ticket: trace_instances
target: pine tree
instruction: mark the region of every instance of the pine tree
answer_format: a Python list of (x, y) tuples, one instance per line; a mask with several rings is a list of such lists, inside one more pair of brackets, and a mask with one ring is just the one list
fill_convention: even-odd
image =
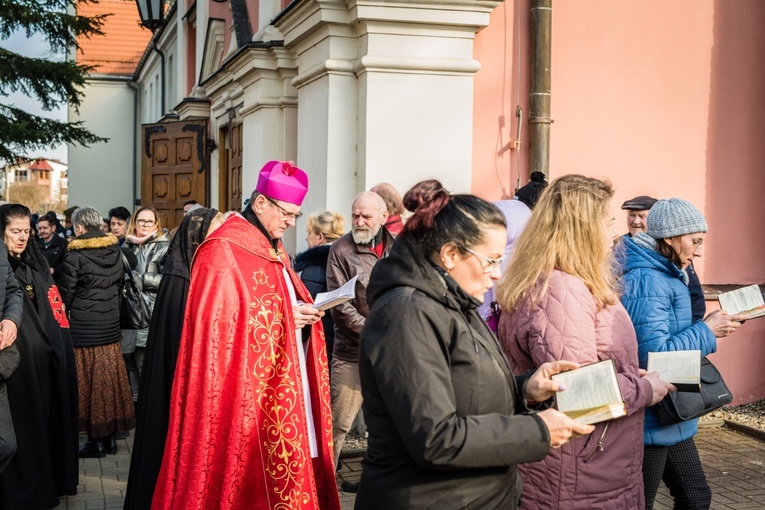
[(51, 58), (28, 58), (0, 47), (0, 158), (10, 163), (26, 154), (59, 144), (70, 143), (84, 146), (106, 140), (91, 133), (79, 122), (64, 122), (28, 113), (5, 101), (10, 93), (21, 92), (40, 101), (43, 110), (49, 111), (60, 105), (67, 104), (77, 110), (83, 97), (83, 89), (88, 73), (93, 67), (78, 64), (66, 57), (80, 50), (77, 38), (101, 35), (105, 15), (89, 17), (75, 15), (78, 5), (97, 3), (99, 0), (0, 0), (0, 40), (5, 40), (15, 32), (22, 31), (29, 37), (40, 33), (50, 45)]

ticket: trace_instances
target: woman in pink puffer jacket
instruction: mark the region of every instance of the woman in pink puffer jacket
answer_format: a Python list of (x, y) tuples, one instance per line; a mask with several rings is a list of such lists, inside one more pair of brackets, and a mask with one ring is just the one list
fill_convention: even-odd
[(627, 416), (597, 424), (595, 431), (554, 450), (542, 461), (520, 466), (524, 481), (521, 509), (595, 509), (644, 510), (642, 475), (643, 409), (661, 400), (671, 386), (653, 374), (639, 371), (636, 336), (629, 316), (619, 301), (611, 252), (614, 239), (610, 203), (614, 191), (609, 183), (578, 175), (566, 175), (554, 181), (544, 193), (519, 241), (507, 273), (498, 287), (497, 297), (502, 310), (498, 334), (515, 374), (534, 369), (546, 361), (569, 360), (585, 365), (607, 359), (614, 360), (619, 385), (626, 406)]

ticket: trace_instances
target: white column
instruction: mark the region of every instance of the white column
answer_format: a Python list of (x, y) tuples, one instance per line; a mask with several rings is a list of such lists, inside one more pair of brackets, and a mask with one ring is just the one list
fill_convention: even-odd
[[(243, 123), (243, 137), (244, 141), (242, 183), (243, 200), (248, 197), (256, 186), (258, 173), (264, 163), (270, 160), (297, 160), (297, 92), (291, 83), (296, 74), (296, 65), (293, 52), (282, 47), (249, 48), (226, 66), (226, 73), (222, 73), (205, 85), (214, 106), (217, 129), (227, 121), (228, 111), (233, 108)], [(294, 253), (296, 232), (292, 229), (285, 240), (285, 245)]]
[(473, 58), (473, 34), (488, 24), (490, 11), (500, 4), (501, 0), (415, 0), (407, 2), (384, 0), (315, 0), (298, 4), (280, 17), (275, 26), (284, 34), (285, 44), (296, 52), (299, 72), (293, 83), (298, 90), (298, 163), (320, 179), (311, 181), (312, 210), (322, 206), (348, 213), (351, 202), (356, 193), (382, 181), (389, 182), (403, 192), (419, 180), (437, 177), (453, 192), (469, 192), (471, 181), (473, 100), (473, 76), (480, 66)]

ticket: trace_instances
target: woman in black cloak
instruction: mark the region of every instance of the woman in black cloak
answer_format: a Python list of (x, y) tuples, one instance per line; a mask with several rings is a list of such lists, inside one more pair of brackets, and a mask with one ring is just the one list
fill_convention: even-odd
[(169, 418), (170, 397), (180, 342), (190, 276), (191, 265), (195, 251), (209, 233), (219, 226), (224, 216), (214, 209), (197, 208), (186, 215), (171, 240), (163, 268), (163, 276), (158, 291), (149, 331), (143, 369), (140, 382), (141, 393), (137, 408), (137, 424), (124, 506), (124, 510), (144, 510), (150, 508), (155, 487), (163, 456)]
[(15, 275), (24, 292), (23, 315), (16, 342), (20, 351), (21, 363), (16, 373), (7, 383), (8, 394), (17, 441), (17, 454), (0, 476), (0, 508), (33, 510), (57, 507), (59, 496), (76, 494), (79, 474), (78, 453), (78, 404), (76, 371), (72, 343), (61, 298), (51, 276), (48, 264), (31, 235), (31, 214), (28, 208), (19, 204), (7, 204), (0, 207), (0, 230), (8, 252), (8, 258)]

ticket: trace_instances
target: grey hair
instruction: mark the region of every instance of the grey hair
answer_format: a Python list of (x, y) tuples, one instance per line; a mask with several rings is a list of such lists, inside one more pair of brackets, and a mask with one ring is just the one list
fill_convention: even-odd
[(82, 226), (86, 232), (102, 228), (103, 220), (99, 212), (94, 207), (86, 206), (75, 210), (72, 214), (72, 224), (75, 226)]

